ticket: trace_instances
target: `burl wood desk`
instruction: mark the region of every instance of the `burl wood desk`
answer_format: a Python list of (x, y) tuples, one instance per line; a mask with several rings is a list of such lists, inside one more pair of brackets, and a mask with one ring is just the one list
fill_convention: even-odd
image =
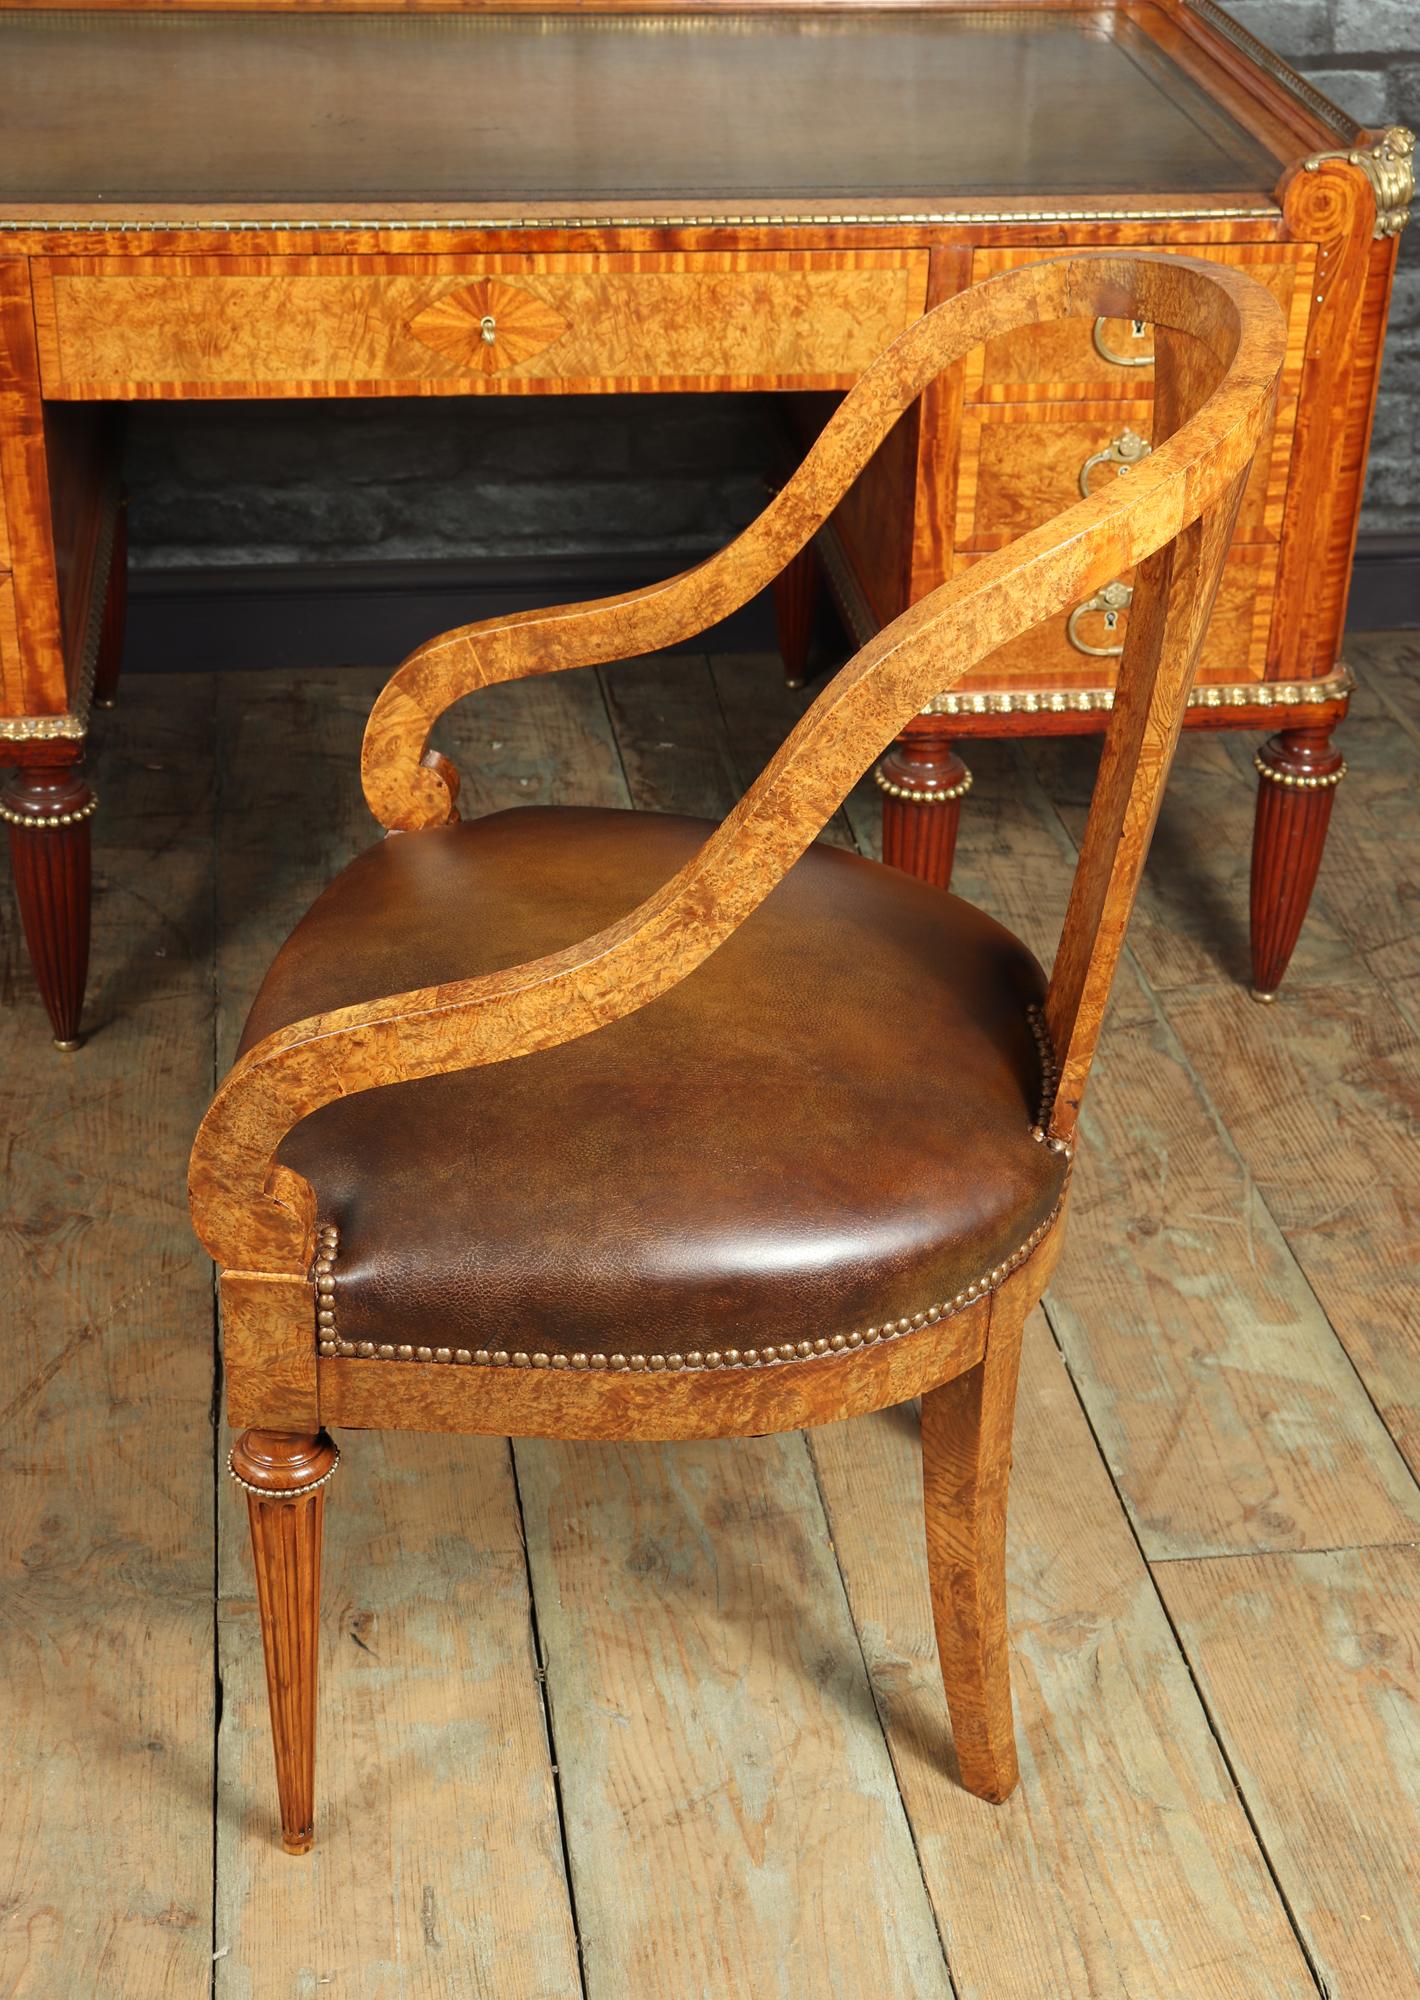
[[(2, 798), (31, 958), (61, 1046), (77, 1043), (87, 954), (90, 814), (83, 759), (91, 701), (111, 687), (122, 632), (122, 539), (111, 406), (135, 399), (774, 390), (840, 392), (914, 315), (976, 278), (1069, 245), (1178, 247), (1244, 266), (1279, 295), (1293, 335), (1277, 420), (1246, 499), (1189, 717), (1196, 725), (1261, 731), (1253, 906), (1256, 990), (1274, 993), (1302, 921), (1343, 761), (1330, 740), (1352, 685), (1337, 654), (1394, 257), (1412, 189), (1410, 135), (1360, 131), (1208, 0), (1139, 0), (1108, 6), (622, 8), (531, 10), (121, 7), (0, 10), (0, 752), (9, 768)], [(994, 342), (940, 382), (891, 437), (818, 546), (782, 583), (777, 606), (788, 664), (800, 665), (816, 559), (863, 630), (1147, 451), (1152, 397), (1147, 326), (1055, 327)], [(1130, 593), (1128, 576), (1008, 649), (925, 716), (882, 762), (888, 858), (945, 881), (967, 774), (953, 746), (972, 736), (1101, 728)]]

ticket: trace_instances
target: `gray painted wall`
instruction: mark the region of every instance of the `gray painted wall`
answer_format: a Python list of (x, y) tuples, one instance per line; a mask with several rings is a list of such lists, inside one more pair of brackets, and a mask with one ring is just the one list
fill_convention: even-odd
[[(663, 552), (669, 560), (728, 538), (761, 504), (768, 451), (764, 408), (757, 398), (676, 396), (260, 405), (138, 405), (131, 413), (127, 460), (134, 566), (146, 568), (494, 556)], [(1362, 123), (1420, 123), (1420, 0), (1235, 0), (1234, 13)], [(1420, 534), (1420, 482), (1413, 443), (1420, 430), (1420, 224), (1404, 237), (1362, 524), (1370, 534)]]

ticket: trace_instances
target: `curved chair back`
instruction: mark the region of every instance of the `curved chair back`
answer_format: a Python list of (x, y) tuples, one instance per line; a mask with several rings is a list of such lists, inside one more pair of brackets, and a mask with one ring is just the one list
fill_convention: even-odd
[(455, 818), (456, 778), (428, 737), (451, 702), (495, 682), (655, 652), (704, 630), (755, 595), (806, 545), (905, 409), (940, 372), (981, 342), (1048, 319), (1126, 317), (1153, 324), (1156, 356), (1155, 449), (1130, 473), (942, 585), (885, 628), (835, 675), (743, 798), (688, 865), (625, 919), (568, 950), (496, 974), (384, 998), (294, 1024), (252, 1048), (222, 1085), (196, 1139), (190, 1172), (194, 1223), (215, 1259), (230, 1270), (301, 1272), (308, 1267), (316, 1218), (310, 1189), (274, 1160), (290, 1126), (337, 1096), (523, 1055), (585, 1034), (651, 1001), (690, 972), (747, 918), (819, 832), (857, 780), (917, 712), (1001, 646), (1137, 565), (1133, 605), (1098, 777), (1045, 1010), (1058, 1079), (1044, 1137), (1069, 1148), (1110, 985), (1245, 480), (1271, 414), (1286, 336), (1282, 313), (1268, 292), (1238, 270), (1187, 258), (1103, 253), (1062, 257), (1007, 273), (946, 301), (904, 332), (848, 394), (796, 473), (757, 520), (719, 556), (665, 583), (625, 596), (464, 627), (426, 643), (389, 680), (366, 730), (362, 776), (371, 808), (386, 828), (413, 830)]

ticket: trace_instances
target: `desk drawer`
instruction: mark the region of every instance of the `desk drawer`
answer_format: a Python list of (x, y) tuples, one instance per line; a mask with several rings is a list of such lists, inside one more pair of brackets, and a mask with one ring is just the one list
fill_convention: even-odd
[[(1031, 630), (984, 661), (978, 679), (983, 686), (1071, 687), (1112, 685), (1118, 657), (1089, 649), (1121, 646), (1129, 611), (1102, 603), (1098, 607), (1056, 617)], [(1274, 599), (1278, 551), (1270, 545), (1234, 545), (1228, 556), (1200, 658), (1199, 679), (1238, 683), (1264, 677)], [(1119, 580), (1128, 586), (1129, 573)], [(966, 686), (978, 685), (977, 675)]]
[[(969, 401), (995, 402), (1114, 399), (1133, 402), (1153, 394), (1152, 343), (1147, 328), (1138, 329), (1127, 321), (1069, 320), (1025, 328), (988, 342), (967, 359), (964, 391)], [(1238, 266), (1273, 292), (1288, 317), (1290, 337), (1283, 384), (1284, 401), (1290, 377), (1299, 373), (1311, 306), (1315, 246), (1302, 244), (1196, 245), (1180, 244), (1148, 246)], [(986, 249), (974, 253), (971, 276), (977, 281), (1039, 259), (1042, 252)]]
[(608, 254), (600, 257), (381, 258), (58, 259), (36, 263), (36, 312), (44, 393), (48, 397), (123, 398), (242, 395), (516, 393), (580, 390), (846, 387), (924, 307), (927, 257), (919, 251), (866, 251), (811, 253)]
[[(1153, 421), (1152, 402), (971, 405), (963, 412), (954, 540), (959, 550), (984, 551), (1001, 547), (1070, 506), (1082, 496), (1082, 478), (1092, 493), (1102, 491), (1113, 478), (1127, 477), (1146, 454)], [(1288, 465), (1285, 448), (1274, 465), (1275, 435), (1270, 431), (1262, 441), (1240, 508), (1235, 540), (1247, 542), (1278, 539), (1285, 501)]]

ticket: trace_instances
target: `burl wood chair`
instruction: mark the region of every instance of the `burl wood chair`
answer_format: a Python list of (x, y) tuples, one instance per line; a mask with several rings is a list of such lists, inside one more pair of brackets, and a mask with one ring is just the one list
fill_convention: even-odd
[[(1243, 483), (1271, 409), (1285, 326), (1272, 297), (1237, 270), (1180, 258), (1101, 254), (1037, 263), (950, 299), (910, 328), (864, 376), (766, 512), (718, 557), (660, 586), (611, 600), (465, 627), (423, 646), (376, 701), (363, 744), (364, 793), (390, 837), (367, 850), (318, 899), (276, 958), (191, 1156), (192, 1215), (221, 1275), (233, 1474), (248, 1496), (286, 1848), (312, 1844), (318, 1579), (325, 1488), (339, 1457), (326, 1426), (657, 1440), (776, 1432), (921, 1398), (926, 1525), (936, 1629), (961, 1781), (996, 1802), (1016, 1783), (1004, 1602), (1004, 1521), (1020, 1337), (1060, 1245), (1081, 1096)], [(495, 682), (658, 651), (701, 631), (765, 587), (822, 523), (894, 422), (935, 375), (979, 342), (1046, 319), (1150, 321), (1157, 354), (1155, 450), (1122, 479), (944, 585), (886, 628), (836, 675), (721, 826), (638, 812), (526, 809), (458, 823), (455, 773), (428, 740), (448, 704)], [(1116, 699), (1052, 976), (999, 924), (960, 899), (869, 860), (811, 845), (844, 796), (916, 711), (1000, 646), (1139, 565)]]

